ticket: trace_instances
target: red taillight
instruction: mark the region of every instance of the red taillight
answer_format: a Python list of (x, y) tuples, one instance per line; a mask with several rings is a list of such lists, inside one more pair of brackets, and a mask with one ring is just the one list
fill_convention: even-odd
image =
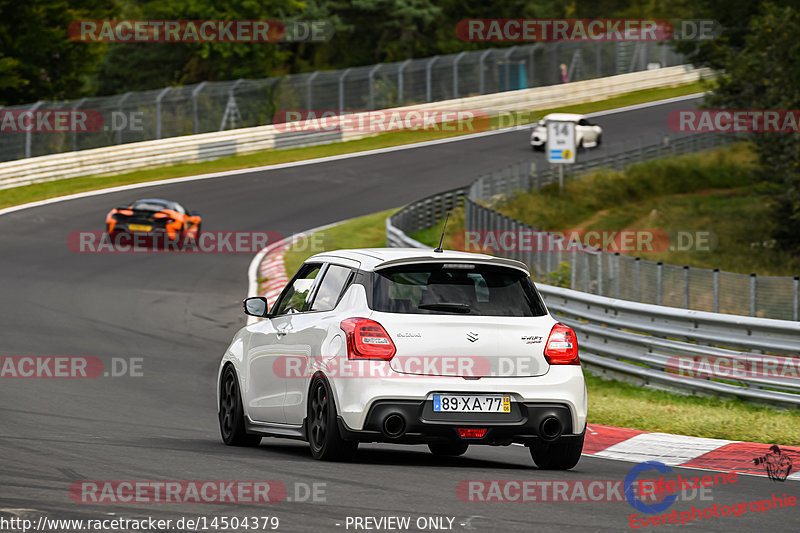
[(483, 438), (487, 431), (487, 429), (465, 428), (458, 428), (458, 433), (461, 438)]
[(133, 211), (128, 209), (120, 209), (122, 210), (117, 210), (117, 212), (123, 215), (130, 216), (134, 215), (133, 214)]
[(377, 322), (364, 318), (350, 318), (341, 322), (340, 326), (346, 335), (347, 343), (348, 359), (366, 359), (391, 360), (396, 352), (395, 345), (383, 327)]
[(544, 349), (544, 355), (547, 361), (551, 365), (580, 365), (578, 354), (578, 345), (576, 336), (573, 329), (560, 323), (558, 323), (553, 326)]

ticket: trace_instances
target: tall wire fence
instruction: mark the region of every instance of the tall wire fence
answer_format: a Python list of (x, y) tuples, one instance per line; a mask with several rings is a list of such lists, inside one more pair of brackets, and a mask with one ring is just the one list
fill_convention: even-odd
[[(494, 254), (519, 260), (527, 264), (535, 280), (594, 294), (638, 302), (704, 311), (796, 321), (800, 320), (800, 276), (758, 276), (656, 262), (625, 253), (611, 252), (585, 245), (585, 241), (570, 241), (568, 236), (548, 232), (499, 213), (490, 207), (500, 198), (558, 183), (559, 176), (552, 166), (537, 169), (533, 160), (525, 160), (479, 177), (471, 185), (429, 197), (411, 204), (390, 218), (391, 225), (407, 235), (434, 226), (454, 207), (463, 205), (465, 212), (464, 247), (470, 251), (482, 249)], [(700, 134), (678, 138), (577, 164), (568, 177), (574, 177), (593, 168), (623, 168), (632, 163), (711, 148), (737, 140), (735, 136)], [(405, 246), (403, 242), (387, 232), (388, 245)]]
[(26, 105), (0, 107), (0, 111), (89, 111), (103, 116), (95, 131), (37, 131), (3, 128), (0, 134), (0, 161), (186, 135), (271, 124), (276, 113), (287, 110), (325, 110), (348, 111), (381, 109), (562, 83), (561, 64), (567, 65), (567, 81), (576, 81), (681, 64), (684, 59), (666, 44), (645, 42), (591, 43), (567, 43), (553, 42), (474, 51), (351, 68), (265, 78), (218, 82), (210, 82), (109, 96), (63, 101), (41, 101)]

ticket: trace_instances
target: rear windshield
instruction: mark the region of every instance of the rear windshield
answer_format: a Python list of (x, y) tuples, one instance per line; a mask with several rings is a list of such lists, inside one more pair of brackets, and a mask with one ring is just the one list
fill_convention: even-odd
[(140, 200), (135, 202), (131, 207), (137, 210), (160, 211), (164, 209), (171, 208), (168, 202), (164, 202), (156, 200)]
[(371, 307), (375, 311), (412, 314), (436, 314), (529, 317), (546, 315), (545, 308), (529, 277), (524, 273), (515, 269), (479, 264), (418, 264), (384, 269), (374, 273)]

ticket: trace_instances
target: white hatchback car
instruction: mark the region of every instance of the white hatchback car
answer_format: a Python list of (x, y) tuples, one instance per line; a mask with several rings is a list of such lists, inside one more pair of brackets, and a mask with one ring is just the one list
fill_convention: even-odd
[(587, 394), (574, 331), (550, 316), (523, 263), (487, 255), (448, 251), (387, 248), (324, 252), (307, 259), (268, 312), (266, 299), (258, 297), (244, 299), (245, 314), (262, 318), (238, 331), (220, 363), (217, 390), (219, 422), (223, 441), (230, 445), (257, 445), (264, 436), (307, 440), (316, 459), (340, 460), (352, 457), (360, 441), (427, 445), (434, 455), (462, 455), (470, 445), (507, 445), (518, 442), (529, 447), (534, 462), (542, 469), (569, 469), (576, 465), (582, 452), (587, 413)]
[(542, 119), (533, 127), (530, 138), (530, 145), (534, 151), (544, 150), (546, 145), (547, 135), (546, 121), (550, 120), (553, 121), (574, 122), (576, 124), (575, 133), (576, 138), (575, 141), (577, 149), (596, 147), (600, 146), (602, 142), (602, 128), (595, 124), (591, 123), (585, 115), (566, 113), (553, 113), (546, 116)]

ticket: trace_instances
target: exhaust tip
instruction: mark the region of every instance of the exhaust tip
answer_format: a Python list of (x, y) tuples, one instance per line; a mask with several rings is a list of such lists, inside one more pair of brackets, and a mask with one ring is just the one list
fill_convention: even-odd
[(548, 416), (540, 423), (539, 430), (539, 435), (543, 440), (551, 441), (556, 439), (561, 436), (563, 430), (563, 426), (558, 418), (552, 416)]
[(384, 435), (390, 438), (398, 438), (404, 434), (406, 427), (406, 422), (403, 416), (397, 413), (392, 413), (384, 419), (382, 427)]

